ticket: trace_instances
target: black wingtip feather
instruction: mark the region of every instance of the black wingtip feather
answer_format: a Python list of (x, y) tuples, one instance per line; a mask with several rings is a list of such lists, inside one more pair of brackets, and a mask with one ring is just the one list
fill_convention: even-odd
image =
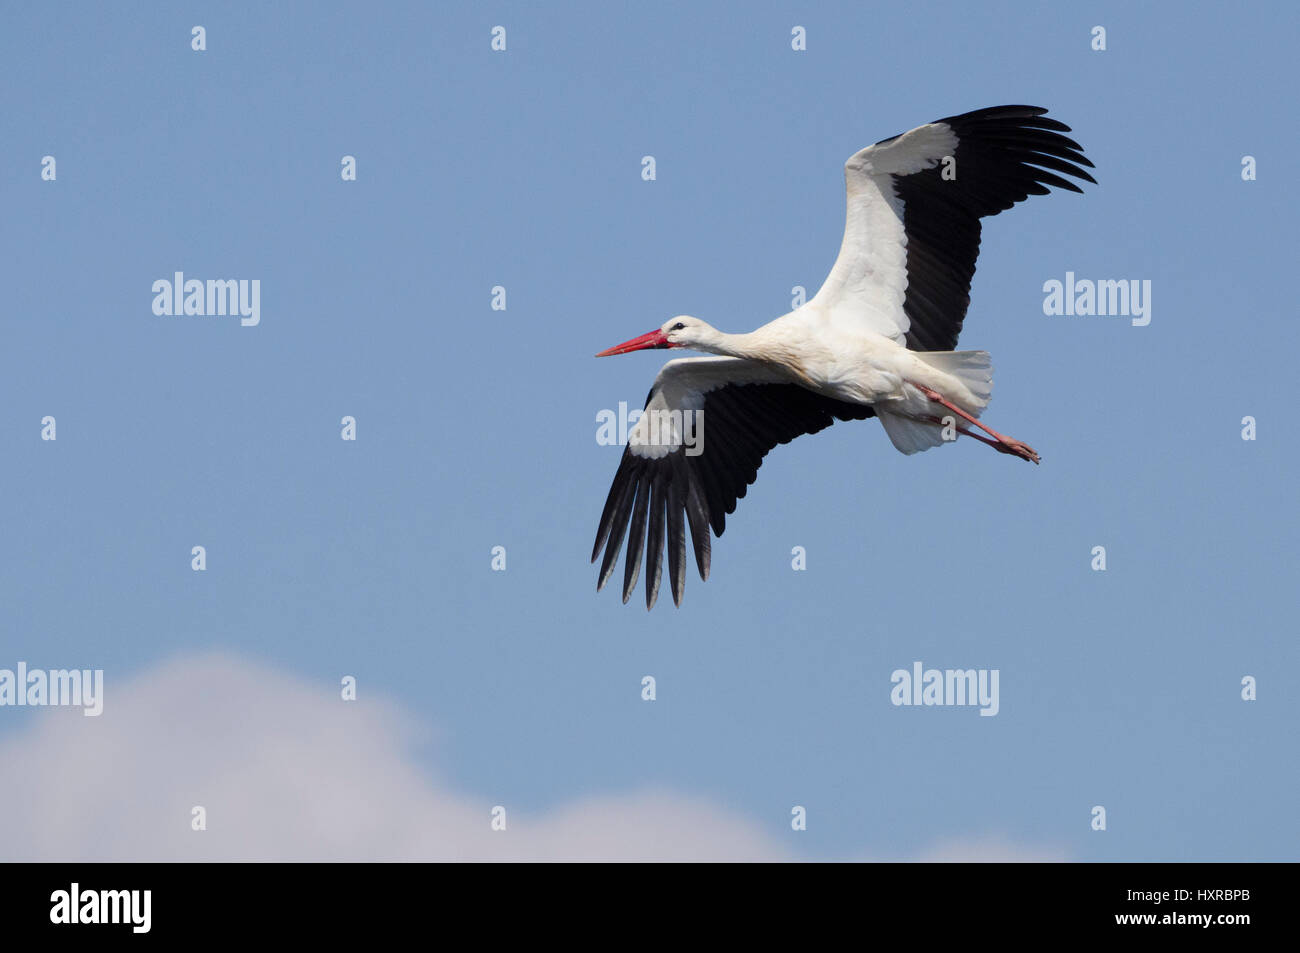
[(646, 599), (647, 609), (653, 608), (657, 598), (662, 578), (662, 567), (667, 504), (665, 483), (668, 477), (662, 472), (653, 480), (648, 517), (648, 528), (646, 556)]
[[(627, 454), (616, 475), (610, 496), (616, 501), (612, 509), (607, 502), (607, 517), (602, 517), (602, 524), (607, 526), (601, 531), (606, 538), (605, 556), (602, 562), (597, 588), (598, 593), (604, 587), (613, 574), (626, 531), (630, 512), (630, 499), (636, 488), (639, 469)], [(617, 496), (613, 496), (615, 488), (619, 491)]]
[(627, 553), (625, 565), (623, 600), (626, 605), (636, 584), (640, 570), (643, 550), (644, 534), (649, 505), (651, 477), (643, 472), (638, 481), (636, 496), (631, 505), (631, 518), (628, 532)]
[(670, 478), (666, 483), (667, 497), (667, 549), (669, 580), (674, 604), (680, 606), (685, 578), (685, 550), (686, 546), (684, 516), (685, 506), (682, 496), (683, 487), (690, 487), (689, 478), (679, 458), (674, 463)]

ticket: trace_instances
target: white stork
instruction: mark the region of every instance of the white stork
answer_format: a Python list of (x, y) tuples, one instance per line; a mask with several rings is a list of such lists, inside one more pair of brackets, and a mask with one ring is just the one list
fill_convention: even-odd
[[(770, 448), (841, 421), (878, 417), (894, 446), (906, 455), (940, 445), (959, 432), (1027, 461), (1040, 462), (1032, 447), (990, 429), (977, 419), (990, 400), (993, 373), (987, 351), (954, 351), (966, 312), (980, 239), (980, 219), (1004, 211), (1032, 194), (1048, 194), (1048, 186), (1080, 192), (1078, 186), (1055, 172), (1096, 184), (1080, 145), (1062, 134), (1071, 130), (1038, 107), (1001, 105), (939, 120), (864, 148), (846, 162), (847, 219), (840, 252), (823, 286), (807, 304), (747, 334), (727, 334), (692, 316), (675, 316), (658, 329), (597, 354), (604, 356), (651, 348), (687, 348), (722, 356), (671, 360), (660, 370), (621, 460), (599, 522), (592, 562), (604, 551), (597, 588), (602, 589), (614, 571), (625, 533), (629, 536), (623, 590), (625, 604), (636, 584), (645, 542), (647, 609), (654, 606), (660, 584), (666, 530), (669, 577), (675, 603), (680, 604), (685, 578), (686, 525), (702, 580), (710, 569), (710, 526), (718, 537)], [(681, 424), (683, 410), (702, 412), (702, 452), (693, 456)]]

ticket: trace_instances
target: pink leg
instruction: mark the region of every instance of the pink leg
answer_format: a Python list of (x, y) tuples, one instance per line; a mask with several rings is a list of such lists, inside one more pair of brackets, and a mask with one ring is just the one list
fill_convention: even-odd
[[(1009, 452), (1002, 449), (999, 443), (980, 434), (960, 426), (955, 426), (955, 430), (962, 435), (975, 439), (997, 449), (1001, 452)], [(926, 420), (940, 427), (947, 426), (942, 418), (935, 416), (927, 416)]]
[[(955, 426), (956, 431), (965, 436), (975, 439), (992, 447), (999, 452), (1020, 456), (1006, 445), (963, 427)], [(935, 416), (930, 416), (926, 418), (929, 422), (941, 427), (946, 425), (943, 419)]]
[(1022, 442), (998, 433), (985, 425), (946, 399), (936, 391), (912, 381), (908, 381), (929, 399), (941, 405), (992, 436), (994, 440), (990, 440), (964, 428), (956, 428), (965, 435), (971, 436), (993, 447), (1000, 452), (1016, 456), (1036, 464), (1040, 463), (1040, 457), (1035, 450)]

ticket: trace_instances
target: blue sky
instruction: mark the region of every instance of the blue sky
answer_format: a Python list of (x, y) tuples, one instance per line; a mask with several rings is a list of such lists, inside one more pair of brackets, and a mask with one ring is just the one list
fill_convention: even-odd
[[(580, 800), (664, 789), (709, 803), (799, 857), (910, 856), (943, 841), (993, 837), (1081, 860), (1295, 860), (1300, 839), (1294, 573), (1297, 562), (1294, 271), (1294, 9), (1208, 5), (1036, 4), (456, 5), (410, 4), (11, 6), (0, 37), (6, 307), (0, 378), (5, 533), (0, 534), (0, 665), (104, 668), (108, 694), (170, 661), (221, 653), (335, 695), (343, 673), (429, 731), (405, 756), (476, 803), (557, 812)], [(1021, 101), (1050, 107), (1096, 163), (1097, 187), (1035, 199), (987, 222), (962, 345), (992, 352), (997, 384), (987, 422), (1036, 446), (1045, 462), (1032, 468), (969, 443), (904, 458), (874, 422), (846, 424), (773, 451), (715, 548), (710, 582), (691, 574), (681, 609), (595, 593), (589, 547), (620, 450), (596, 444), (596, 412), (641, 401), (664, 355), (590, 356), (685, 312), (736, 332), (787, 312), (794, 285), (814, 292), (836, 256), (843, 222), (842, 161), (862, 146), (940, 116)], [(1001, 713), (892, 707), (889, 673), (914, 663), (1000, 670)], [(153, 315), (151, 284), (178, 271), (190, 277), (261, 279), (261, 322)], [(1043, 315), (1043, 283), (1066, 275), (1152, 281), (1152, 321)], [(0, 750), (14, 751), (52, 712), (0, 709)], [(789, 830), (793, 804), (808, 807), (808, 830)], [(206, 546), (208, 570), (190, 571), (191, 546)], [(1244, 675), (1259, 678), (1258, 701), (1240, 700)], [(341, 156), (356, 156), (357, 182), (340, 180)], [(1107, 807), (1108, 830), (1089, 829), (1092, 806)], [(57, 442), (39, 439), (43, 416), (57, 417)], [(342, 416), (357, 418), (358, 440), (339, 439)], [(807, 28), (807, 51), (790, 50), (792, 26)], [(806, 547), (808, 570), (791, 571), (791, 547)], [(57, 158), (57, 181), (41, 181), (42, 156)], [(1241, 181), (1244, 155), (1258, 160), (1258, 181)], [(1089, 569), (1095, 545), (1107, 547), (1107, 571)], [(190, 50), (193, 25), (205, 26), (207, 51)], [(1107, 28), (1107, 50), (1090, 49), (1092, 26)], [(657, 701), (640, 700), (645, 674), (657, 678)], [(507, 28), (507, 51), (489, 49), (496, 24)], [(490, 309), (494, 285), (507, 288), (507, 311)], [(1258, 440), (1241, 440), (1243, 416), (1257, 418)], [(656, 157), (657, 180), (641, 180), (643, 155)], [(507, 571), (490, 570), (496, 545), (507, 547)]]

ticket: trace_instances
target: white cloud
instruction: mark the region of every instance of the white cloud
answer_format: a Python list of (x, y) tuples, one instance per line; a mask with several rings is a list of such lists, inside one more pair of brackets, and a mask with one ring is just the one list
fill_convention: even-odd
[[(341, 702), (336, 686), (305, 684), (239, 658), (211, 654), (172, 661), (119, 686), (107, 684), (104, 713), (88, 719), (77, 708), (34, 711), (34, 725), (0, 741), (0, 850), (5, 860), (767, 860), (800, 859), (756, 824), (716, 805), (665, 791), (586, 798), (544, 815), (508, 809), (508, 830), (490, 830), (491, 801), (457, 792), (421, 770), (410, 750), (418, 739), (414, 722), (392, 706), (373, 701)], [(935, 847), (918, 860), (1061, 859), (1046, 852), (1026, 852), (1004, 841), (970, 841)], [(207, 808), (208, 830), (192, 832), (189, 813), (195, 804)]]

